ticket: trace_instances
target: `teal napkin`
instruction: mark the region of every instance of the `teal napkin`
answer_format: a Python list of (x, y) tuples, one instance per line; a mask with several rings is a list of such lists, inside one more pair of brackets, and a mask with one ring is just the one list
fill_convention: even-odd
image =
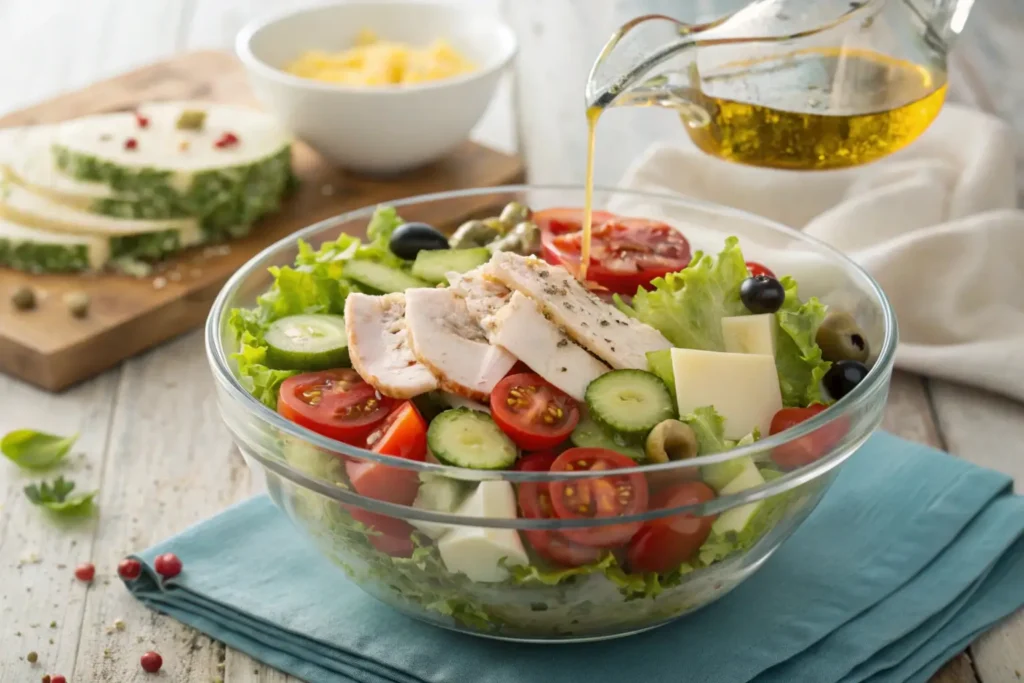
[[(802, 681), (837, 683), (922, 682), (981, 633), (1024, 604), (1024, 498), (1012, 495), (1010, 478), (880, 432), (850, 459), (815, 512), (755, 575), (717, 602), (680, 621), (638, 636), (592, 644), (526, 645), (480, 639), (422, 624), (390, 610), (347, 581), (264, 496), (244, 502), (140, 554), (148, 571), (129, 587), (142, 602), (270, 665), (309, 682), (402, 683), (548, 683), (621, 683), (624, 675), (650, 683), (728, 683)], [(161, 587), (149, 568), (155, 555), (172, 551), (182, 558), (186, 571)]]

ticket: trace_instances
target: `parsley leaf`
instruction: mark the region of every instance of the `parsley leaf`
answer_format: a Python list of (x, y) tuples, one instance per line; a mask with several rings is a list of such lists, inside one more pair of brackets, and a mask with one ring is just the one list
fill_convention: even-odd
[(62, 475), (51, 482), (44, 481), (24, 487), (24, 493), (33, 504), (41, 506), (55, 513), (63, 515), (83, 515), (91, 512), (93, 499), (97, 491), (70, 495), (76, 486), (74, 482), (65, 480)]
[(20, 467), (28, 469), (45, 469), (53, 466), (65, 457), (77, 439), (77, 434), (70, 437), (63, 437), (27, 429), (13, 431), (5, 435), (0, 442), (0, 451), (9, 459)]

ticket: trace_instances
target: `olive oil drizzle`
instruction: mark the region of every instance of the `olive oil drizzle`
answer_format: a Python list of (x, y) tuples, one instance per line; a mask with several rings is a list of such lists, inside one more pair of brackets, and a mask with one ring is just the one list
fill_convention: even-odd
[(586, 113), (587, 125), (587, 151), (583, 227), (580, 260), (577, 277), (581, 281), (586, 282), (588, 268), (590, 260), (593, 210), (593, 194), (596, 126), (603, 109), (599, 106), (589, 107)]

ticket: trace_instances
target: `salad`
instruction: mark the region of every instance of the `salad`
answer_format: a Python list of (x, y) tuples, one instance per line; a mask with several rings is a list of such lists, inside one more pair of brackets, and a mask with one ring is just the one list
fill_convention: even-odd
[(745, 258), (735, 237), (715, 255), (692, 250), (684, 235), (665, 223), (595, 211), (590, 280), (578, 281), (582, 210), (531, 210), (513, 201), (497, 217), (466, 222), (450, 238), (424, 223), (405, 223), (392, 207), (377, 207), (363, 240), (344, 234), (316, 249), (300, 240), (295, 266), (270, 269), (275, 282), (253, 307), (232, 310), (229, 323), (238, 337), (237, 377), (254, 397), (293, 422), (337, 441), (394, 457), (480, 471), (608, 471), (607, 476), (576, 481), (522, 482), (423, 473), (331, 453), (290, 437), (281, 437), (280, 453), (294, 468), (372, 499), (446, 514), (503, 519), (593, 519), (599, 525), (550, 531), (473, 527), (390, 517), (295, 487), (286, 506), (360, 585), (400, 607), (478, 631), (529, 636), (594, 635), (626, 625), (649, 626), (700, 606), (754, 569), (743, 557), (755, 544), (775, 545), (783, 533), (782, 519), (808, 513), (824, 485), (818, 481), (708, 517), (669, 513), (646, 522), (607, 523), (612, 518), (697, 504), (757, 487), (830, 452), (846, 434), (836, 423), (757, 456), (645, 475), (614, 471), (720, 453), (786, 430), (839, 401), (868, 375), (869, 342), (851, 315), (799, 297), (797, 283)]

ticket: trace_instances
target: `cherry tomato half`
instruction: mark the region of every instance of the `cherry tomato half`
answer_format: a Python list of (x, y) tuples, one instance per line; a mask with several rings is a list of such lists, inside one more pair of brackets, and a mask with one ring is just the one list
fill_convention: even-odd
[(278, 412), (288, 419), (325, 436), (354, 445), (362, 445), (362, 440), (371, 432), (375, 425), (387, 418), (394, 400), (380, 395), (352, 369), (335, 369), (292, 376), (282, 383), (278, 399)]
[[(710, 532), (715, 516), (699, 517), (684, 513), (660, 518), (646, 522), (630, 543), (627, 555), (630, 568), (634, 571), (645, 572), (665, 572), (677, 569), (682, 563), (691, 559), (706, 540)], [(655, 493), (651, 499), (651, 509), (669, 509), (706, 502), (715, 498), (715, 492), (703, 482), (684, 482)]]
[(775, 274), (765, 266), (757, 262), (748, 261), (746, 264), (747, 268), (751, 275), (751, 277), (762, 275), (777, 279)]
[[(826, 425), (808, 435), (777, 447), (772, 451), (772, 458), (783, 470), (791, 470), (801, 467), (817, 460), (831, 450), (847, 431), (847, 421), (845, 418)], [(770, 435), (778, 434), (826, 410), (827, 406), (816, 404), (806, 408), (783, 408), (773, 416), (770, 426)]]
[[(613, 470), (635, 466), (635, 462), (626, 456), (611, 450), (596, 448), (571, 448), (562, 453), (552, 465), (551, 472), (586, 471), (610, 471), (607, 477), (553, 482), (549, 484), (552, 505), (557, 517), (564, 519), (591, 519), (598, 520), (642, 513), (648, 508), (648, 486), (643, 474), (616, 475)], [(569, 540), (580, 544), (597, 547), (613, 547), (629, 540), (642, 525), (638, 522), (584, 528), (566, 528), (561, 533)]]
[[(427, 449), (426, 438), (427, 424), (410, 401), (404, 401), (366, 437), (366, 447), (378, 453), (416, 461), (425, 461)], [(417, 493), (419, 482), (417, 472), (378, 462), (348, 458), (346, 462), (346, 472), (353, 487), (359, 494), (367, 497), (403, 505), (411, 504)]]
[[(638, 288), (646, 287), (653, 279), (685, 268), (691, 260), (691, 247), (683, 234), (666, 223), (646, 219), (609, 217), (602, 211), (599, 219), (596, 214), (592, 229), (590, 261), (587, 272), (588, 278), (611, 292), (622, 294), (634, 294)], [(563, 216), (552, 224), (558, 227), (545, 229), (543, 220), (537, 224), (541, 227), (542, 256), (550, 263), (564, 266), (572, 273), (578, 272), (582, 249), (582, 209), (572, 224)], [(543, 211), (535, 215), (543, 217)]]
[(579, 407), (573, 399), (560, 390), (551, 385), (537, 374), (524, 374), (506, 376), (493, 389), (490, 398), (492, 416), (496, 423), (521, 449), (529, 451), (551, 448), (565, 441), (579, 422)]
[[(570, 541), (558, 532), (539, 530), (522, 530), (525, 536), (537, 553), (549, 561), (564, 566), (578, 566), (591, 563), (599, 559), (603, 550), (599, 548), (582, 545)], [(523, 482), (518, 485), (517, 497), (523, 517), (530, 519), (549, 519), (556, 516), (552, 506), (548, 482)], [(524, 471), (548, 471), (556, 458), (555, 454), (549, 450), (524, 456), (517, 462), (516, 469)]]

